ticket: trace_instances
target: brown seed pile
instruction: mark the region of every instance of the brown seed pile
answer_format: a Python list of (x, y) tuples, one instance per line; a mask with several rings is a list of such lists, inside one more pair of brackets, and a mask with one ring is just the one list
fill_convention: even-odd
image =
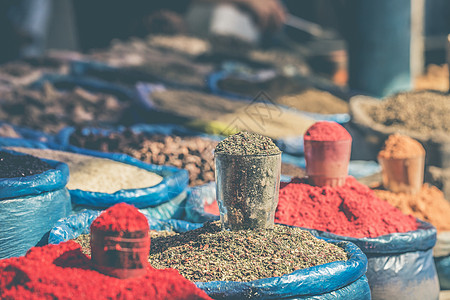
[(68, 92), (61, 92), (56, 90), (51, 84), (47, 83), (42, 90), (34, 90), (17, 88), (2, 94), (2, 101), (0, 104), (0, 120), (16, 125), (24, 126), (50, 133), (56, 133), (63, 128), (67, 126), (85, 125), (90, 125), (94, 126), (116, 124), (121, 120), (123, 112), (129, 105), (129, 103), (120, 101), (115, 96), (104, 94), (92, 93), (78, 87)]
[(307, 268), (335, 261), (347, 261), (347, 255), (343, 249), (337, 246), (316, 238), (306, 231), (300, 229), (277, 225), (273, 229), (228, 231), (221, 229), (219, 222), (205, 223), (202, 228), (168, 237), (158, 237), (152, 239), (149, 260), (151, 265), (158, 269), (175, 268), (186, 278), (195, 282), (224, 281), (250, 281), (265, 278), (280, 276), (294, 272), (295, 270)]
[(365, 109), (375, 122), (397, 129), (410, 130), (422, 134), (434, 134), (440, 132), (446, 133), (450, 132), (450, 100), (450, 96), (437, 92), (422, 91), (418, 92), (411, 92), (398, 94), (378, 103), (371, 105), (366, 105)]
[(141, 133), (137, 134), (128, 129), (121, 133), (112, 133), (108, 135), (96, 135), (92, 134), (86, 135), (82, 134), (81, 129), (77, 129), (70, 137), (70, 143), (76, 146), (106, 152), (118, 152), (125, 153), (147, 163), (162, 165), (169, 165), (188, 170), (191, 186), (195, 186), (214, 181), (213, 152), (217, 142), (207, 139), (199, 137), (184, 137), (175, 135), (169, 136)]
[(313, 113), (332, 114), (349, 113), (349, 107), (348, 103), (341, 99), (335, 96), (328, 92), (310, 88), (302, 92), (294, 95), (284, 96), (276, 100), (277, 103), (292, 107), (302, 111), (312, 112)]

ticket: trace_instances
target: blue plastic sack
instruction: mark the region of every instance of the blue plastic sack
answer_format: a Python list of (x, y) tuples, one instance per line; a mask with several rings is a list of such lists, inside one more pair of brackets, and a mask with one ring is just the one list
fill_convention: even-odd
[(334, 240), (326, 240), (343, 248), (348, 254), (348, 260), (344, 262), (340, 261), (295, 271), (292, 273), (277, 277), (268, 278), (247, 282), (216, 281), (214, 282), (197, 282), (196, 285), (203, 290), (211, 297), (215, 299), (300, 299), (370, 299), (370, 291), (367, 280), (364, 275), (367, 269), (367, 259), (360, 249), (350, 242), (342, 242)]
[(354, 238), (341, 236), (326, 232), (316, 230), (306, 229), (316, 236), (338, 240), (351, 242), (357, 245), (364, 253), (368, 259), (368, 269), (366, 275), (368, 279), (373, 299), (438, 299), (439, 293), (439, 286), (438, 279), (433, 259), (432, 249), (436, 242), (436, 230), (431, 224), (418, 220), (420, 225), (417, 230), (410, 232), (389, 234), (374, 238)]
[(0, 122), (0, 126), (6, 125), (12, 127), (14, 130), (20, 137), (15, 138), (9, 137), (0, 137), (0, 147), (14, 146), (15, 147), (22, 147), (39, 148), (44, 149), (49, 148), (49, 144), (54, 144), (54, 136), (40, 131), (31, 129), (24, 127), (17, 126), (3, 122)]
[[(98, 210), (93, 210), (85, 209), (77, 213), (61, 219), (56, 222), (50, 232), (48, 239), (48, 244), (56, 244), (76, 238), (80, 235), (90, 233), (90, 224), (103, 212)], [(147, 218), (150, 230), (172, 230), (176, 232), (183, 232), (199, 228), (203, 226), (203, 224), (196, 224), (180, 220), (168, 219), (170, 220), (159, 220), (152, 217), (144, 211), (140, 210)]]
[(435, 264), (438, 275), (441, 290), (446, 290), (450, 289), (450, 232), (448, 231), (439, 233), (437, 237), (437, 241), (436, 245), (433, 250)]
[(441, 257), (435, 257), (434, 260), (436, 268), (438, 274), (440, 289), (443, 290), (449, 290), (450, 288), (450, 256), (445, 256)]
[[(48, 160), (44, 160), (56, 169), (46, 171), (40, 174), (19, 178), (6, 178), (0, 179), (0, 259), (11, 257), (24, 255), (26, 251), (40, 242), (52, 227), (57, 220), (68, 215), (71, 210), (70, 196), (65, 186), (68, 180), (69, 171), (67, 165), (59, 162)], [(2, 149), (4, 151), (19, 155), (24, 155), (16, 152)]]
[[(42, 160), (44, 161), (54, 168), (46, 171), (42, 173), (30, 176), (14, 178), (0, 178), (0, 199), (7, 199), (19, 197), (37, 195), (46, 192), (62, 189), (66, 186), (69, 176), (69, 169), (67, 165), (60, 162), (49, 160)], [(0, 150), (17, 155), (25, 155), (25, 154), (18, 152), (5, 149)]]

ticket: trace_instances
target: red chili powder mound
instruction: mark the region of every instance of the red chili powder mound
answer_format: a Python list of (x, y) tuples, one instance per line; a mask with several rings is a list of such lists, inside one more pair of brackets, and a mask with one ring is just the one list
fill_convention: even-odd
[(139, 277), (127, 279), (119, 279), (104, 275), (92, 269), (90, 259), (82, 253), (79, 245), (72, 241), (56, 245), (50, 245), (39, 248), (33, 248), (23, 257), (0, 260), (0, 299), (12, 299), (16, 300), (35, 299), (157, 299), (184, 299), (188, 300), (211, 299), (206, 293), (199, 289), (191, 282), (183, 277), (174, 269), (157, 270), (149, 266), (145, 275)]
[(375, 237), (391, 233), (412, 231), (417, 229), (418, 225), (414, 217), (410, 215), (405, 215), (398, 209), (388, 203), (376, 197), (373, 191), (368, 187), (359, 183), (353, 177), (349, 176), (346, 181), (345, 185), (338, 187), (319, 187), (308, 185), (305, 179), (295, 179), (289, 183), (281, 183), (278, 205), (274, 219), (279, 223), (324, 231), (339, 235), (358, 238), (367, 237)]
[(417, 141), (407, 136), (398, 134), (394, 134), (389, 136), (384, 145), (383, 149), (379, 152), (378, 157), (387, 158), (401, 159), (420, 156), (421, 155), (425, 155), (425, 151), (422, 145)]
[(117, 232), (122, 231), (127, 231), (131, 232), (143, 230), (148, 230), (149, 226), (146, 217), (141, 213), (134, 206), (124, 203), (120, 203), (111, 207), (106, 210), (95, 219), (91, 225), (91, 229), (95, 229), (105, 231), (113, 231)]
[(322, 122), (317, 122), (310, 127), (306, 132), (304, 136), (304, 140), (325, 141), (329, 141), (348, 140), (352, 139), (351, 135), (348, 132), (344, 127), (337, 123), (333, 122), (321, 121)]

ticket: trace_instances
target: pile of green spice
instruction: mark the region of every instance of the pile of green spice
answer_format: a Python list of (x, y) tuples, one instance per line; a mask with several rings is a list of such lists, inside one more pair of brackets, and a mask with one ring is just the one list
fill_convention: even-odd
[(192, 281), (197, 282), (224, 281), (250, 281), (265, 278), (280, 276), (291, 273), (299, 269), (303, 269), (336, 261), (344, 261), (348, 259), (346, 252), (340, 247), (316, 238), (308, 232), (298, 228), (276, 225), (273, 229), (253, 230), (225, 231), (221, 229), (219, 222), (206, 223), (202, 228), (172, 236), (152, 238), (149, 260), (151, 265), (157, 269), (172, 268), (177, 269), (183, 276)]
[(36, 157), (29, 155), (15, 155), (4, 151), (0, 151), (0, 178), (9, 178), (24, 177), (39, 174), (53, 168), (49, 164), (43, 161)]
[(280, 150), (270, 138), (254, 133), (250, 133), (246, 131), (242, 131), (223, 140), (217, 145), (215, 149), (215, 153), (220, 153), (232, 155), (270, 155), (279, 154)]

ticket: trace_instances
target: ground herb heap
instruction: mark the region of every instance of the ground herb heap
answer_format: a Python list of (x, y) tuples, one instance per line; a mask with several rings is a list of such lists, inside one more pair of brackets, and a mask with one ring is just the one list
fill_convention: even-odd
[(450, 115), (450, 96), (437, 92), (422, 91), (420, 92), (411, 92), (398, 94), (378, 103), (371, 105), (365, 105), (366, 112), (372, 117), (375, 122), (394, 128), (413, 131), (422, 134), (434, 134), (440, 132), (446, 133), (450, 132), (450, 118), (447, 117)]
[[(83, 234), (72, 240), (74, 241), (80, 245), (82, 253), (89, 256), (91, 255), (90, 240), (90, 234)], [(176, 235), (177, 234), (173, 231), (165, 230), (162, 231), (150, 230), (149, 235), (151, 239), (158, 237), (163, 237)]]
[(24, 177), (33, 175), (40, 174), (50, 169), (53, 169), (49, 164), (36, 157), (29, 155), (15, 155), (4, 151), (0, 151), (0, 178), (9, 178)]
[(34, 155), (41, 158), (61, 161), (68, 164), (70, 172), (69, 181), (66, 188), (73, 190), (79, 189), (79, 190), (103, 193), (112, 193), (124, 189), (136, 189), (150, 187), (155, 185), (161, 182), (163, 178), (156, 174), (140, 168), (127, 164), (107, 159), (61, 151), (42, 149), (18, 148), (9, 148), (17, 151)]
[(349, 176), (346, 181), (345, 185), (338, 187), (319, 187), (308, 185), (306, 179), (295, 179), (288, 183), (281, 183), (278, 205), (275, 216), (275, 221), (279, 223), (324, 231), (340, 235), (358, 238), (369, 237), (374, 237), (397, 232), (406, 232), (415, 230), (419, 227), (413, 216), (404, 214), (397, 208), (378, 198), (370, 188), (359, 183), (353, 177)]
[(152, 266), (159, 269), (171, 267), (176, 269), (186, 278), (195, 282), (224, 281), (250, 281), (265, 278), (280, 276), (294, 272), (295, 270), (307, 268), (335, 261), (344, 261), (348, 259), (344, 249), (316, 238), (306, 231), (300, 229), (277, 225), (273, 229), (257, 230), (223, 231), (220, 226), (219, 222), (205, 223), (202, 228), (173, 236), (156, 238), (152, 239), (149, 261)]
[(0, 260), (0, 299), (13, 299), (17, 300), (36, 299), (149, 299), (161, 300), (166, 299), (196, 300), (211, 299), (206, 293), (199, 289), (191, 282), (182, 277), (177, 271), (172, 269), (158, 270), (148, 266), (145, 275), (127, 279), (120, 279), (104, 275), (94, 270), (90, 259), (81, 252), (80, 246), (72, 241), (40, 247), (34, 247), (27, 252), (26, 256)]
[(278, 154), (281, 152), (275, 144), (272, 139), (255, 133), (250, 133), (246, 131), (239, 132), (241, 133), (230, 136), (218, 143), (215, 149), (215, 153), (221, 153), (231, 155), (271, 155)]

